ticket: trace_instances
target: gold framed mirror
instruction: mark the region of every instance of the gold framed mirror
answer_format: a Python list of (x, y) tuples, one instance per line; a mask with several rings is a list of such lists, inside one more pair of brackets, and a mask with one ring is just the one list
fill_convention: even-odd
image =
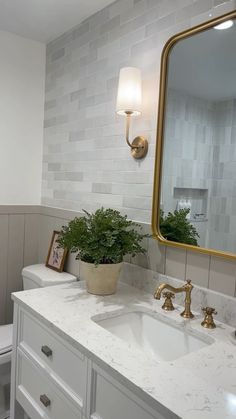
[(173, 36), (167, 43), (162, 52), (155, 165), (152, 216), (152, 228), (154, 237), (163, 244), (228, 258), (236, 258), (236, 10)]

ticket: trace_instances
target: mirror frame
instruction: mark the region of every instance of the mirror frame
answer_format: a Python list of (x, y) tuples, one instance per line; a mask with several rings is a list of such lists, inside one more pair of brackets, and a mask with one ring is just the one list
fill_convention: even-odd
[(228, 252), (181, 243), (166, 240), (162, 235), (159, 228), (160, 214), (161, 185), (162, 181), (162, 170), (164, 138), (165, 118), (166, 101), (167, 81), (169, 58), (170, 52), (176, 43), (191, 36), (207, 30), (229, 19), (236, 19), (236, 9), (234, 11), (212, 19), (196, 26), (179, 33), (173, 36), (168, 40), (163, 49), (161, 59), (161, 67), (159, 89), (159, 101), (157, 127), (156, 150), (155, 159), (153, 192), (152, 215), (152, 227), (153, 237), (164, 245), (206, 254), (216, 256), (233, 259), (236, 259), (236, 254)]

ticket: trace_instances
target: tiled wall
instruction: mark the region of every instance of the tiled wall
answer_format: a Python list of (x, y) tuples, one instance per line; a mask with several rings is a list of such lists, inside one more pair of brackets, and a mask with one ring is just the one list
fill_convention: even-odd
[[(114, 207), (128, 214), (129, 218), (150, 223), (157, 110), (160, 58), (162, 48), (169, 37), (178, 32), (209, 18), (209, 12), (214, 16), (232, 10), (235, 6), (235, 0), (119, 0), (48, 45), (47, 54), (45, 124), (42, 204), (75, 210), (86, 209), (90, 210), (101, 206)], [(115, 115), (115, 105), (119, 68), (127, 65), (137, 66), (142, 69), (144, 93), (143, 116), (134, 120), (132, 131), (133, 135), (140, 134), (147, 136), (150, 144), (148, 156), (141, 162), (133, 160), (124, 139), (124, 118)]]
[[(235, 236), (236, 220), (236, 188), (235, 173), (236, 165), (234, 161), (236, 136), (236, 100), (218, 101), (209, 101), (199, 98), (171, 89), (168, 93), (165, 134), (162, 192), (162, 207), (166, 213), (175, 210), (182, 192), (184, 198), (189, 198), (192, 204), (191, 213), (192, 218), (195, 209), (201, 212), (200, 204), (206, 200), (205, 206), (206, 220), (201, 222), (195, 222), (191, 218), (191, 223), (196, 227), (200, 235), (197, 243), (201, 246), (236, 253), (236, 240)], [(205, 196), (201, 197), (200, 191), (206, 192)], [(176, 190), (180, 191), (177, 198)], [(196, 200), (196, 192), (199, 193)]]

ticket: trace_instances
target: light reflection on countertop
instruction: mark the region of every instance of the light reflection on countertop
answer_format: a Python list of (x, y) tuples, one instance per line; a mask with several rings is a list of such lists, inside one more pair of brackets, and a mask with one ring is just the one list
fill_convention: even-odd
[(236, 396), (233, 394), (228, 394), (227, 397), (229, 408), (230, 413), (235, 417), (236, 417)]

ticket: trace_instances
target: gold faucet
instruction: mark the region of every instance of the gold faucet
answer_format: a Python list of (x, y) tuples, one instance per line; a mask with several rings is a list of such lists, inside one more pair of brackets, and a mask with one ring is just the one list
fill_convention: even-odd
[(185, 297), (185, 308), (183, 312), (182, 311), (181, 316), (187, 319), (191, 318), (195, 317), (194, 316), (191, 311), (191, 292), (193, 288), (193, 285), (191, 284), (191, 280), (187, 280), (187, 281), (182, 287), (176, 288), (168, 284), (164, 283), (159, 286), (156, 290), (154, 294), (154, 298), (160, 300), (162, 291), (166, 289), (176, 294), (178, 293), (185, 292), (186, 296)]

